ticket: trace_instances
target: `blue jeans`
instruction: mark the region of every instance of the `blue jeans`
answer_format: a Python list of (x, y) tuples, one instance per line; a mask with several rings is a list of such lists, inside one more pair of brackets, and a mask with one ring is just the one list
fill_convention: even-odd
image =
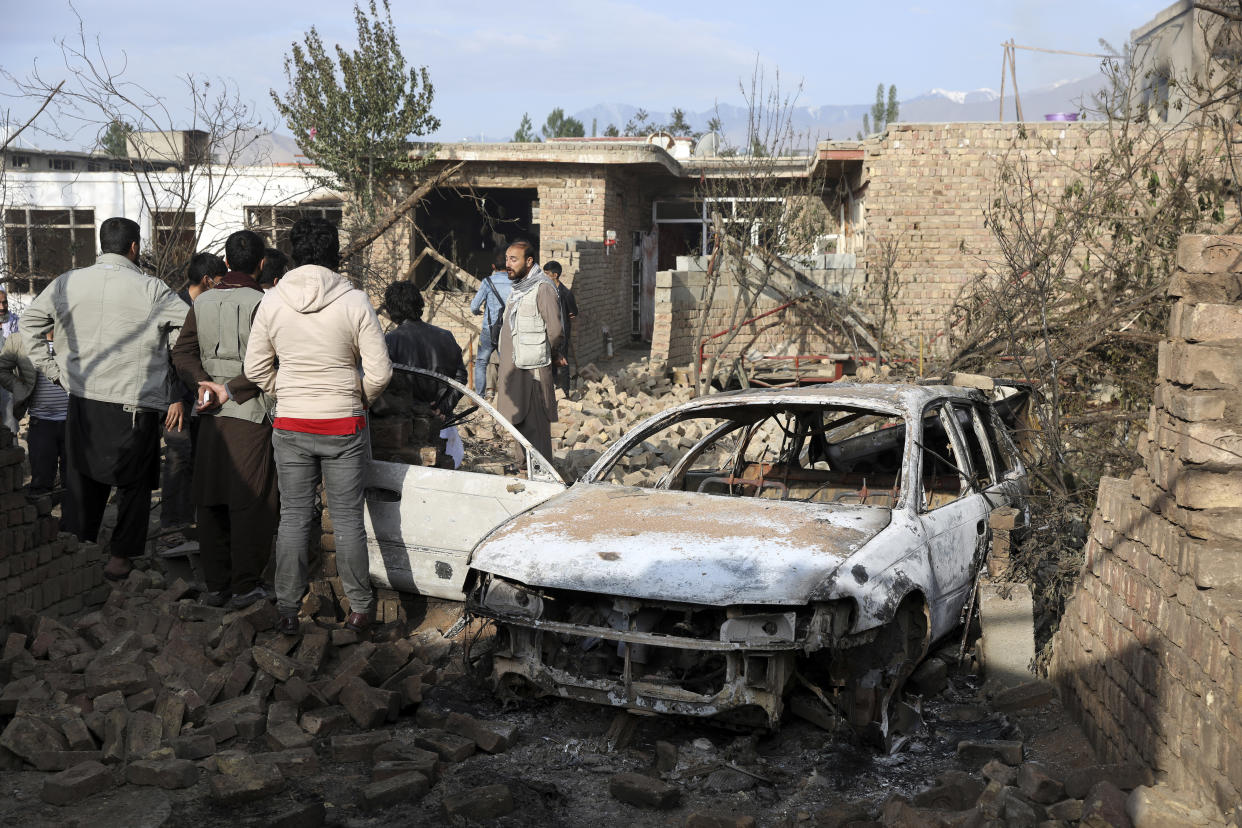
[(488, 335), (484, 334), (480, 338), (474, 362), (474, 390), (480, 397), (485, 393), (487, 373), (487, 367), (495, 348)]
[(363, 517), (365, 464), (368, 456), (368, 429), (349, 435), (320, 435), (275, 429), (272, 438), (280, 495), (280, 524), (276, 544), (275, 585), (278, 609), (282, 615), (296, 615), (307, 586), (309, 531), (313, 520), (315, 490), (322, 477), (326, 503), (331, 515), (335, 533), (337, 569), (352, 612), (370, 613), (373, 603)]

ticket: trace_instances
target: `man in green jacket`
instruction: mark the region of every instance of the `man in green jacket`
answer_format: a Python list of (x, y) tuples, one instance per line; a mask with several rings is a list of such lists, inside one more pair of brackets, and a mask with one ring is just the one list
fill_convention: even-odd
[[(94, 265), (62, 274), (32, 302), (21, 318), (19, 328), (35, 368), (70, 393), (66, 425), (66, 496), (73, 505), (74, 519), (65, 528), (85, 541), (96, 542), (105, 507), (114, 486), (117, 491), (118, 516), (103, 574), (111, 580), (123, 580), (132, 568), (131, 558), (143, 554), (147, 539), (151, 491), (158, 485), (160, 424), (180, 429), (184, 412), (180, 402), (171, 404), (170, 341), (184, 322), (187, 307), (164, 283), (143, 273), (136, 264), (140, 248), (139, 226), (131, 220), (116, 217), (105, 220), (99, 228), (101, 254)], [(55, 355), (47, 353), (46, 333), (54, 330)]]

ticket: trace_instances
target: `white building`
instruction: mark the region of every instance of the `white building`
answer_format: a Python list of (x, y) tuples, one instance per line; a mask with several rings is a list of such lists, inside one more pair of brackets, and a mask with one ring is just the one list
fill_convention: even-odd
[(15, 305), (19, 307), (63, 271), (93, 263), (98, 252), (98, 227), (108, 217), (122, 216), (139, 222), (147, 259), (165, 273), (173, 273), (195, 252), (205, 250), (221, 253), (228, 234), (249, 227), (264, 235), (270, 244), (288, 251), (287, 230), (296, 219), (313, 214), (341, 222), (341, 195), (321, 186), (309, 175), (314, 168), (297, 162), (228, 167), (216, 164), (182, 165), (165, 161), (139, 161), (78, 152), (54, 152), (10, 146), (0, 161), (0, 207), (3, 211), (0, 276)]

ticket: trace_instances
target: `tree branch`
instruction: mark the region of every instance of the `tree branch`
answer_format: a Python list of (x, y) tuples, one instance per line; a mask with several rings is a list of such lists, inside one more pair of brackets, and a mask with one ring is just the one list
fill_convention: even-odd
[(461, 170), (464, 166), (464, 162), (459, 162), (451, 167), (447, 167), (422, 184), (375, 223), (352, 241), (341, 252), (340, 260), (345, 261), (369, 246), (432, 191)]
[(27, 128), (31, 125), (51, 102), (53, 98), (61, 89), (66, 81), (62, 80), (57, 86), (48, 93), (41, 106), (21, 128), (7, 136), (4, 142), (0, 147), (0, 152), (5, 149)]

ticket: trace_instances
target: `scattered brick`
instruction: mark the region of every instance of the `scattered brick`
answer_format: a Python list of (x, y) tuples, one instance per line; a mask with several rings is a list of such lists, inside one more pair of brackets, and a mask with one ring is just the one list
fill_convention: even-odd
[(169, 789), (175, 789), (191, 787), (198, 782), (198, 768), (193, 761), (185, 759), (162, 759), (160, 760), (141, 760), (129, 762), (125, 770), (125, 779), (131, 784), (143, 786), (153, 786)]
[(283, 789), (285, 782), (283, 775), (275, 765), (258, 763), (251, 757), (245, 756), (226, 764), (228, 770), (212, 775), (210, 781), (213, 798), (222, 805), (234, 805), (261, 799), (276, 793)]
[(84, 762), (53, 775), (45, 780), (40, 796), (44, 801), (54, 805), (68, 805), (114, 787), (115, 781), (112, 771), (100, 762)]
[(374, 782), (361, 789), (360, 804), (364, 810), (373, 811), (403, 802), (420, 799), (430, 788), (430, 782), (423, 774), (416, 772), (409, 772)]
[(472, 755), (475, 751), (476, 746), (473, 740), (443, 730), (430, 729), (420, 732), (415, 738), (415, 745), (435, 753), (446, 762), (460, 762)]
[(380, 732), (369, 732), (356, 734), (341, 734), (332, 737), (330, 745), (333, 761), (343, 762), (360, 761), (371, 761), (376, 748), (383, 744), (391, 739), (391, 734)]
[(351, 720), (350, 714), (343, 706), (333, 705), (308, 711), (302, 714), (300, 723), (303, 730), (314, 736), (326, 736), (340, 731), (347, 727)]
[(616, 799), (639, 807), (666, 810), (676, 807), (680, 799), (680, 789), (655, 778), (636, 773), (624, 773), (613, 777), (610, 781), (609, 788), (610, 794)]

